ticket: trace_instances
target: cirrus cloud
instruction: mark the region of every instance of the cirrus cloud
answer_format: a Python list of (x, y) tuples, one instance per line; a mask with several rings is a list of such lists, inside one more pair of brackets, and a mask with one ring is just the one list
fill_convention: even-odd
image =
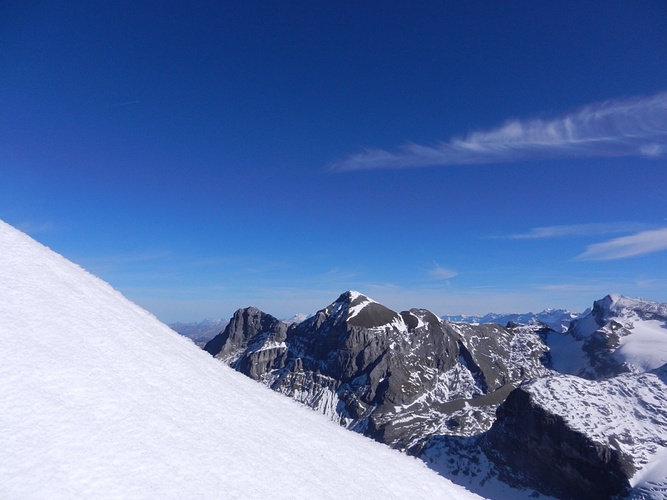
[(650, 228), (647, 224), (632, 222), (611, 222), (609, 223), (590, 223), (552, 226), (543, 226), (531, 228), (527, 232), (498, 236), (489, 237), (489, 239), (509, 239), (513, 240), (536, 239), (546, 239), (570, 237), (579, 237), (595, 235), (604, 235), (616, 233), (628, 233), (648, 229)]
[(473, 132), (462, 138), (456, 138), (431, 146), (409, 143), (394, 152), (380, 149), (368, 149), (332, 164), (331, 169), (341, 171), (439, 166), (468, 165), (563, 158), (609, 157), (634, 156), (650, 158), (661, 157), (667, 153), (667, 91), (651, 96), (607, 101), (588, 105), (576, 111), (551, 119), (510, 120), (495, 129)]
[(457, 272), (451, 269), (447, 268), (441, 266), (436, 263), (433, 268), (429, 271), (429, 275), (432, 279), (437, 280), (447, 280), (457, 276)]
[(643, 231), (632, 235), (615, 238), (605, 242), (589, 245), (583, 253), (576, 257), (577, 260), (613, 260), (634, 257), (650, 253), (667, 250), (667, 227), (662, 229)]

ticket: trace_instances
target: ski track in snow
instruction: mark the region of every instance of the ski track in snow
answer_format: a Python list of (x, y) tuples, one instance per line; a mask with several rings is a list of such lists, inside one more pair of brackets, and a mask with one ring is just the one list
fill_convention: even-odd
[(346, 430), (221, 364), (95, 277), (0, 220), (0, 402), (0, 498), (14, 499), (129, 498), (248, 498), (402, 498), (478, 498), (471, 493), (432, 472), (416, 460)]

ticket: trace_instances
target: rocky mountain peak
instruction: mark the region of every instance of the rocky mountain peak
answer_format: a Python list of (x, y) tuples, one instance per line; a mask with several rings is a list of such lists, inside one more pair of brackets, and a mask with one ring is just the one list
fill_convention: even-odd
[(286, 337), (287, 325), (271, 315), (264, 312), (253, 306), (249, 306), (236, 311), (222, 333), (215, 337), (206, 344), (204, 349), (214, 356), (224, 360), (234, 358), (240, 352), (256, 345), (270, 341), (274, 343), (281, 343)]
[(624, 296), (617, 294), (610, 294), (594, 303), (593, 312), (597, 313), (603, 318), (608, 318), (613, 316), (630, 318), (634, 317), (645, 320), (652, 319), (667, 319), (667, 305), (641, 298), (633, 298)]
[(601, 379), (615, 376), (626, 372), (641, 373), (661, 366), (667, 359), (667, 304), (660, 303), (640, 298), (631, 298), (616, 294), (611, 294), (594, 302), (592, 309), (573, 321), (565, 334), (560, 336), (551, 335), (547, 339), (553, 368), (561, 372), (576, 375), (590, 379)]
[(660, 303), (640, 298), (632, 298), (616, 294), (610, 294), (596, 301), (588, 314), (583, 314), (572, 322), (569, 333), (579, 339), (587, 338), (597, 331), (606, 327), (613, 330), (621, 328), (632, 331), (634, 322), (654, 320), (667, 322), (667, 304)]
[(379, 328), (387, 326), (392, 326), (405, 329), (401, 315), (359, 292), (351, 290), (345, 292), (338, 297), (338, 299), (318, 314), (322, 313), (331, 321), (336, 324), (345, 323), (350, 326), (369, 328)]

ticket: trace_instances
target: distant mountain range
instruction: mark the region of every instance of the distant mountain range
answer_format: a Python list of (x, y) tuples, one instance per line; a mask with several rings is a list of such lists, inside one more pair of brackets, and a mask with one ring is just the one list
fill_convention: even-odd
[(538, 313), (503, 314), (489, 313), (483, 316), (469, 315), (448, 315), (440, 317), (445, 321), (452, 322), (461, 322), (483, 324), (493, 323), (505, 326), (509, 323), (524, 325), (528, 325), (543, 324), (558, 332), (563, 332), (567, 330), (572, 321), (582, 314), (575, 313), (562, 309), (546, 309)]
[[(223, 331), (229, 321), (224, 319), (205, 319), (200, 322), (179, 322), (168, 324), (168, 326), (178, 333), (192, 340), (197, 345), (203, 348), (207, 342)], [(300, 323), (310, 316), (304, 314), (297, 314), (289, 318), (282, 321), (287, 324)]]
[(223, 331), (228, 322), (227, 320), (217, 319), (206, 319), (200, 322), (196, 322), (182, 323), (183, 322), (172, 323), (168, 325), (171, 329), (184, 336), (189, 338), (197, 345), (202, 347), (210, 340), (218, 334)]
[(238, 309), (223, 332), (207, 343), (204, 350), (244, 374), (324, 414), (341, 425), (419, 457), (443, 475), (486, 497), (501, 498), (543, 494), (563, 498), (608, 498), (614, 495), (655, 499), (667, 489), (667, 304), (612, 295), (595, 302), (592, 309), (580, 315), (551, 309), (539, 314), (484, 317), (467, 322), (444, 320), (421, 308), (397, 313), (358, 292), (348, 291), (328, 306), (300, 323), (287, 324), (255, 308)]

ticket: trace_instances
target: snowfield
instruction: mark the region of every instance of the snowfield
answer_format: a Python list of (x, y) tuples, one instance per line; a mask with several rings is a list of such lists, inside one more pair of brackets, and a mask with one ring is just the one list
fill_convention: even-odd
[(632, 333), (620, 339), (620, 345), (614, 353), (614, 357), (623, 363), (632, 368), (637, 372), (644, 372), (658, 368), (667, 363), (667, 330), (664, 322), (656, 320), (649, 320), (635, 323), (632, 329)]
[(95, 277), (0, 220), (0, 485), (0, 499), (144, 498), (338, 498), (446, 498), (461, 499), (480, 498), (448, 481), (417, 461), (328, 422), (324, 417), (306, 409), (225, 366)]

